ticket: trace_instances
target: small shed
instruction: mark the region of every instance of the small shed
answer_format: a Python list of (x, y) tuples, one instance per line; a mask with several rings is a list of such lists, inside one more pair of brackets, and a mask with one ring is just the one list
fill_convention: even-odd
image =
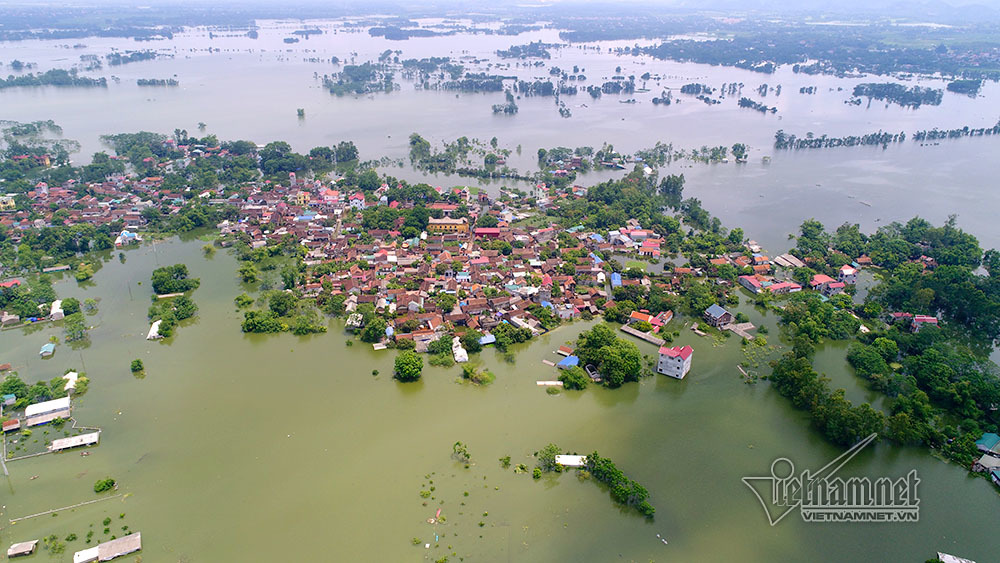
[(64, 391), (70, 392), (71, 391), (75, 391), (76, 385), (79, 378), (79, 374), (74, 371), (69, 371), (61, 378), (67, 381), (64, 385)]
[(42, 346), (39, 353), (41, 357), (45, 358), (46, 357), (50, 357), (54, 354), (55, 348), (55, 344), (51, 343), (47, 343)]
[(159, 328), (163, 320), (158, 319), (152, 323), (147, 335), (146, 340), (155, 340), (163, 337), (159, 334)]
[(7, 551), (7, 557), (10, 558), (29, 555), (33, 553), (39, 540), (31, 540), (33, 541), (14, 543)]
[(13, 405), (16, 401), (16, 396), (13, 394), (6, 394), (2, 396), (2, 400), (0, 400), (0, 404), (4, 406), (9, 406)]
[(560, 465), (566, 467), (583, 467), (586, 463), (586, 456), (576, 455), (555, 455), (555, 462)]
[(54, 321), (59, 320), (64, 318), (64, 312), (61, 306), (63, 300), (56, 300), (51, 303), (50, 314), (50, 319)]
[(937, 559), (944, 563), (975, 563), (975, 561), (941, 552), (937, 552)]
[(21, 426), (20, 422), (21, 421), (17, 418), (10, 420), (2, 422), (2, 432), (4, 433), (12, 431), (19, 430)]

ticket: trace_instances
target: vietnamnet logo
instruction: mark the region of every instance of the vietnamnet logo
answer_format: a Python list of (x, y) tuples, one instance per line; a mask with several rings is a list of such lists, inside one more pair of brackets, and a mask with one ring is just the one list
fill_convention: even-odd
[(883, 477), (874, 480), (864, 477), (838, 478), (835, 474), (865, 447), (876, 439), (877, 435), (873, 433), (826, 465), (815, 472), (806, 469), (796, 476), (794, 464), (786, 458), (778, 458), (771, 464), (771, 475), (763, 477), (743, 477), (741, 481), (749, 487), (763, 507), (771, 526), (775, 525), (795, 509), (799, 509), (803, 520), (807, 522), (918, 522), (919, 502), (916, 489), (920, 481), (914, 469), (905, 476), (893, 479)]

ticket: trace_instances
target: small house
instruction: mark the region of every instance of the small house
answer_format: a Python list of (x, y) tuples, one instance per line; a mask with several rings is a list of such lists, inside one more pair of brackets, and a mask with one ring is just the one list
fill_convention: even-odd
[(20, 419), (14, 419), (2, 422), (2, 432), (4, 433), (13, 431), (21, 429)]
[(822, 274), (815, 274), (810, 282), (810, 286), (813, 290), (820, 291), (824, 290), (828, 284), (833, 283), (835, 280), (829, 276)]
[(978, 450), (986, 454), (1000, 457), (1000, 437), (995, 433), (984, 433), (975, 443)]
[(564, 467), (581, 467), (585, 466), (587, 460), (586, 456), (576, 455), (555, 455), (555, 463)]
[(146, 340), (154, 340), (162, 338), (159, 332), (159, 328), (163, 320), (159, 319), (153, 322), (147, 334)]
[(18, 315), (4, 311), (0, 315), (0, 326), (10, 326), (18, 324), (20, 322), (20, 318)]
[(973, 464), (972, 471), (977, 472), (985, 472), (989, 473), (995, 471), (1000, 471), (1000, 459), (989, 454), (983, 454), (980, 459)]
[(705, 310), (703, 317), (711, 326), (718, 327), (729, 324), (733, 321), (733, 315), (729, 312), (717, 304), (714, 304)]
[(52, 302), (49, 315), (50, 319), (54, 321), (59, 320), (64, 318), (64, 312), (61, 306), (62, 300), (56, 300)]
[(919, 332), (922, 327), (930, 325), (937, 327), (938, 325), (938, 320), (935, 316), (919, 315), (914, 315), (912, 323), (911, 328), (913, 332)]
[(756, 276), (743, 275), (739, 277), (739, 283), (750, 292), (756, 294), (761, 292), (763, 287), (760, 281)]
[(838, 281), (848, 284), (853, 285), (857, 283), (858, 270), (849, 265), (843, 265), (838, 272)]
[(942, 563), (975, 563), (977, 562), (968, 559), (956, 556), (941, 552), (937, 552), (937, 559)]
[(16, 396), (13, 394), (5, 394), (0, 399), (0, 403), (4, 406), (9, 406), (13, 405), (16, 401)]
[(824, 296), (830, 297), (844, 292), (846, 285), (844, 282), (831, 282), (824, 285), (822, 292)]
[(78, 373), (74, 371), (69, 371), (61, 378), (67, 381), (64, 385), (64, 391), (71, 392), (75, 391), (77, 382), (79, 378)]
[(31, 540), (33, 541), (14, 543), (7, 551), (7, 557), (11, 558), (31, 555), (35, 550), (38, 540)]

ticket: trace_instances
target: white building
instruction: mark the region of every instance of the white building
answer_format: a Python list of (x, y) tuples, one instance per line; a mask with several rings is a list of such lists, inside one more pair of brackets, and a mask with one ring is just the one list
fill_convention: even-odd
[(659, 357), (657, 368), (658, 373), (679, 379), (683, 379), (690, 370), (693, 356), (693, 348), (689, 346), (677, 347), (670, 347), (664, 346), (659, 349)]
[(858, 272), (856, 269), (849, 265), (843, 265), (840, 269), (838, 275), (838, 281), (851, 285), (856, 284), (857, 280)]
[(34, 404), (28, 406), (25, 411), (26, 426), (34, 426), (46, 423), (58, 418), (69, 418), (71, 405), (69, 396), (62, 398)]
[(64, 318), (64, 312), (61, 306), (62, 300), (56, 300), (52, 302), (50, 312), (50, 319), (54, 321), (59, 320)]
[(454, 357), (456, 363), (463, 363), (468, 361), (469, 359), (467, 351), (462, 347), (460, 338), (455, 336), (452, 341), (452, 349)]

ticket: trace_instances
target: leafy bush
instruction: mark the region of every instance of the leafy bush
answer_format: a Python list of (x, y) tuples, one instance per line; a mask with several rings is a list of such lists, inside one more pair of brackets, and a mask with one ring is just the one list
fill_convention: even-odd
[(105, 479), (99, 480), (95, 483), (94, 488), (95, 493), (101, 493), (106, 491), (111, 490), (115, 487), (116, 481), (112, 478), (109, 477)]
[(581, 390), (586, 388), (590, 381), (589, 377), (584, 371), (584, 370), (576, 366), (571, 367), (571, 368), (563, 370), (561, 374), (558, 376), (558, 380), (562, 382), (565, 389), (574, 390)]

